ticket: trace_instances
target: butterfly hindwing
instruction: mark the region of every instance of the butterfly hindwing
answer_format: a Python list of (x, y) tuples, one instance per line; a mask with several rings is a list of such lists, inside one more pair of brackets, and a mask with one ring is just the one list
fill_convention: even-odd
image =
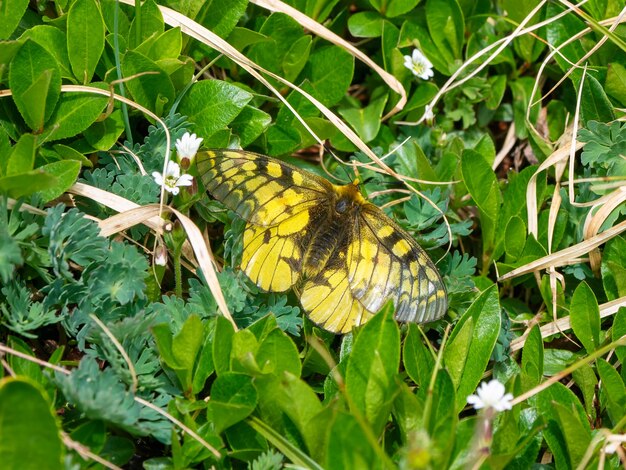
[(397, 320), (423, 323), (433, 321), (444, 315), (447, 307), (445, 288), (436, 268), (428, 256), (412, 237), (405, 232), (378, 208), (369, 203), (364, 206), (355, 221), (348, 245), (346, 258), (348, 277), (353, 294), (369, 311), (376, 312), (389, 300), (394, 300)]

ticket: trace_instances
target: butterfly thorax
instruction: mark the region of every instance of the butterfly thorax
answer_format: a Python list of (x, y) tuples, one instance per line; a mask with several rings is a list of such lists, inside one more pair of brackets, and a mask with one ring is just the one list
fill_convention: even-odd
[(366, 202), (358, 188), (358, 182), (342, 186), (333, 185), (333, 191), (329, 193), (328, 202), (318, 208), (319, 212), (315, 217), (318, 222), (306, 241), (304, 261), (304, 273), (306, 277), (310, 277), (325, 269), (331, 259), (340, 260), (346, 256), (347, 249), (348, 235), (360, 210)]

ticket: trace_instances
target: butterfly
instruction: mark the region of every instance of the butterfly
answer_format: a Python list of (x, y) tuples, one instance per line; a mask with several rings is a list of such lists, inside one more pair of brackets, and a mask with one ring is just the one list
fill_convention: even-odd
[(320, 176), (273, 158), (245, 151), (229, 150), (210, 150), (196, 154), (198, 172), (205, 187), (211, 195), (246, 221), (243, 237), (241, 268), (258, 287), (267, 292), (283, 292), (293, 288), (298, 296), (303, 309), (312, 321), (326, 330), (336, 333), (346, 333), (369, 320), (389, 300), (394, 301), (396, 319), (405, 322), (425, 323), (441, 318), (447, 310), (446, 290), (436, 267), (416, 241), (377, 207), (362, 196), (357, 183), (337, 186)]

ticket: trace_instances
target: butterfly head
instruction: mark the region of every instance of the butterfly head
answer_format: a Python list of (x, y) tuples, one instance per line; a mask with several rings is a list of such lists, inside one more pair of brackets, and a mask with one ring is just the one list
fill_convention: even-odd
[(366, 202), (360, 191), (359, 185), (359, 181), (355, 180), (354, 182), (343, 186), (334, 186), (335, 192), (335, 211), (340, 214), (348, 214), (360, 208)]

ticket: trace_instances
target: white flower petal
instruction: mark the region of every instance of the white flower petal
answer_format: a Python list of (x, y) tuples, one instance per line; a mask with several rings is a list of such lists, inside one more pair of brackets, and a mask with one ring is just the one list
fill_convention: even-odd
[(161, 174), (161, 173), (155, 171), (155, 172), (152, 173), (152, 176), (154, 180), (157, 185), (163, 185), (163, 177)]
[(180, 175), (180, 166), (175, 162), (171, 160), (170, 160), (167, 165), (165, 176), (167, 178), (171, 178), (178, 179)]
[(204, 138), (197, 137), (195, 133), (190, 135), (187, 131), (181, 138), (176, 140), (175, 147), (176, 145), (177, 154), (179, 159), (186, 158), (193, 159), (199, 148)]
[(505, 393), (505, 386), (497, 380), (494, 379), (489, 382), (482, 382), (480, 386), (478, 387), (476, 395), (471, 395), (467, 397), (467, 402), (476, 409), (487, 408), (492, 408), (499, 412), (511, 409), (513, 396), (511, 393)]
[(405, 61), (404, 66), (410, 70), (414, 75), (424, 80), (426, 80), (434, 76), (433, 67), (432, 63), (424, 56), (422, 52), (417, 49), (414, 49), (411, 56), (404, 56)]
[(176, 186), (191, 186), (193, 183), (193, 176), (188, 174), (182, 174), (178, 179), (176, 183)]

